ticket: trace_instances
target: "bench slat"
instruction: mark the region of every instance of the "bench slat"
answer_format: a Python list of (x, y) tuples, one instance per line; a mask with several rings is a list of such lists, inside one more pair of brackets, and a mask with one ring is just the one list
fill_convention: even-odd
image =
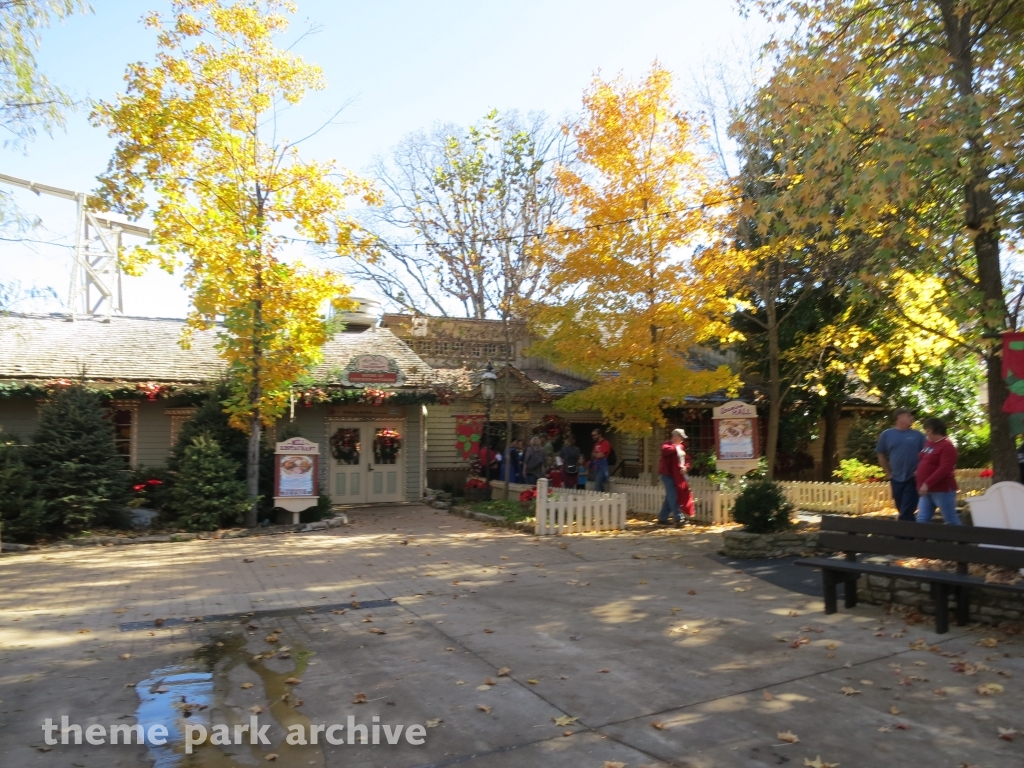
[(900, 521), (832, 515), (823, 515), (821, 521), (821, 530), (920, 538), (926, 538), (930, 540), (993, 544), (1005, 546), (1024, 547), (1024, 531), (1016, 530), (970, 526), (951, 526), (929, 523), (904, 522)]
[(1024, 584), (1010, 584), (990, 583), (979, 577), (942, 571), (933, 571), (870, 563), (864, 563), (828, 558), (807, 558), (794, 561), (794, 565), (842, 571), (848, 573), (862, 573), (876, 575), (884, 575), (921, 581), (939, 582), (961, 586), (982, 587), (1005, 591), (1024, 592)]
[(1024, 551), (962, 544), (899, 539), (887, 536), (832, 533), (820, 533), (817, 542), (818, 548), (862, 553), (883, 554), (970, 563), (984, 564), (1015, 568), (1024, 567)]

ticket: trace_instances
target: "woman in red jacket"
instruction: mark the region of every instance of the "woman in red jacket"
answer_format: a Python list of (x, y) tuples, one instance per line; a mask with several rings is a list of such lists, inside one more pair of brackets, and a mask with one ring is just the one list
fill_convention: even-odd
[(665, 488), (665, 499), (659, 514), (658, 524), (669, 525), (669, 514), (673, 517), (674, 523), (678, 526), (681, 521), (680, 510), (688, 517), (694, 516), (694, 504), (687, 482), (686, 475), (689, 465), (683, 442), (687, 437), (683, 429), (673, 429), (670, 440), (662, 445), (659, 466), (659, 474)]
[(915, 476), (919, 495), (917, 522), (930, 522), (937, 507), (940, 511), (946, 524), (953, 525), (961, 525), (956, 509), (956, 496), (957, 486), (954, 473), (958, 456), (957, 450), (946, 434), (947, 430), (943, 421), (937, 418), (928, 418), (922, 424), (926, 438), (926, 443), (919, 455), (919, 461)]

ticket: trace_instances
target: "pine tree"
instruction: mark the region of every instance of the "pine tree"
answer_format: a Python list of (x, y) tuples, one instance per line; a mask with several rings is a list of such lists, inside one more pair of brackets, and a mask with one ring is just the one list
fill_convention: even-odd
[(16, 436), (7, 436), (0, 439), (0, 521), (2, 521), (4, 538), (22, 541), (32, 541), (45, 532), (50, 525), (47, 519), (45, 506), (36, 495), (31, 472), (24, 462), (24, 447), (19, 445)]
[[(195, 413), (182, 427), (167, 464), (169, 470), (176, 473), (181, 471), (181, 465), (186, 451), (198, 436), (206, 436), (216, 441), (227, 458), (238, 464), (238, 478), (245, 481), (249, 438), (243, 431), (230, 425), (229, 415), (224, 409), (223, 403), (230, 395), (226, 386), (220, 386), (200, 405)], [(260, 459), (260, 512), (267, 512), (272, 508), (273, 486), (273, 451), (262, 444)]]
[(178, 464), (178, 475), (170, 493), (171, 511), (177, 515), (177, 524), (189, 530), (212, 530), (240, 523), (250, 504), (246, 483), (238, 478), (242, 466), (226, 454), (216, 440), (202, 433), (192, 439), (191, 444), (184, 448), (183, 455)]
[(124, 526), (128, 521), (125, 506), (130, 497), (128, 468), (115, 447), (113, 427), (97, 395), (77, 384), (57, 391), (40, 409), (38, 426), (25, 455), (25, 462), (31, 468), (38, 495), (45, 505), (45, 516), (50, 533), (84, 530), (97, 525)]

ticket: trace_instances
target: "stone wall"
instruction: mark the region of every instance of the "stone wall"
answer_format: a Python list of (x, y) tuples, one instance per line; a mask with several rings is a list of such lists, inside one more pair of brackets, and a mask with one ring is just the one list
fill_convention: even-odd
[(720, 553), (727, 557), (743, 559), (770, 558), (814, 554), (817, 541), (817, 532), (788, 531), (774, 534), (757, 534), (739, 530), (730, 530), (723, 533), (723, 548)]
[[(913, 607), (926, 614), (935, 614), (935, 604), (932, 598), (930, 585), (925, 582), (878, 575), (862, 575), (858, 582), (858, 600), (869, 604), (893, 604)], [(1019, 621), (1024, 615), (1024, 596), (976, 587), (970, 590), (970, 621), (994, 624), (1004, 621)], [(951, 599), (951, 611), (956, 602)]]

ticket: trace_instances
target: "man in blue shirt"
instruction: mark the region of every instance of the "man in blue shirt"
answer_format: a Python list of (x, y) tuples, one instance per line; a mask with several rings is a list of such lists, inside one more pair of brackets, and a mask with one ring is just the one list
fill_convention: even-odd
[(923, 433), (912, 429), (914, 414), (908, 408), (899, 408), (894, 413), (894, 428), (887, 429), (881, 433), (876, 448), (879, 463), (890, 482), (893, 499), (898, 512), (898, 520), (903, 521), (914, 522), (918, 503), (918, 495), (915, 478), (919, 455), (924, 446), (926, 439)]

